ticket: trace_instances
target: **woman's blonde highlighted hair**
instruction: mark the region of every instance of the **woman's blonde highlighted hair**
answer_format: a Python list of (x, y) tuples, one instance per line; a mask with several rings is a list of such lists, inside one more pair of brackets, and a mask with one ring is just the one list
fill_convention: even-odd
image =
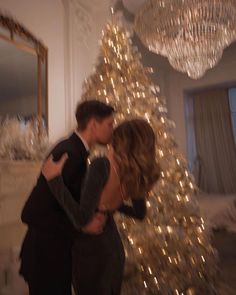
[(142, 119), (134, 119), (132, 120), (125, 121), (116, 128), (115, 129), (113, 134), (112, 145), (115, 152), (114, 155), (116, 161), (119, 167), (121, 184), (126, 196), (133, 199), (144, 198), (152, 186), (158, 179), (160, 174), (160, 168), (156, 161), (155, 146), (155, 135), (152, 128), (148, 122)]

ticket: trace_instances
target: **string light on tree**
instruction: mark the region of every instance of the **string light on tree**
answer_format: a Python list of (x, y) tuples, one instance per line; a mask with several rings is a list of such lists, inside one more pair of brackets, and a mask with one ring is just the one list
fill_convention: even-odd
[(196, 188), (192, 176), (188, 173), (186, 160), (179, 152), (171, 130), (174, 124), (167, 117), (167, 110), (164, 98), (159, 95), (159, 89), (149, 78), (150, 69), (143, 67), (138, 50), (133, 46), (129, 34), (117, 22), (114, 17), (106, 26), (102, 34), (100, 53), (95, 73), (90, 76), (84, 84), (83, 95), (84, 100), (95, 97), (102, 101), (110, 103), (116, 108), (116, 124), (124, 120), (139, 117), (145, 118), (152, 126), (155, 131), (157, 140), (156, 148), (158, 160), (162, 170), (160, 179), (149, 194), (147, 202), (148, 213), (145, 221), (140, 222), (121, 216), (117, 219), (120, 226), (120, 231), (124, 242), (127, 259), (127, 268), (123, 291), (124, 295), (180, 294), (189, 295), (215, 294), (214, 279), (216, 274), (215, 253), (204, 228), (204, 223), (199, 215), (198, 208), (193, 196)]

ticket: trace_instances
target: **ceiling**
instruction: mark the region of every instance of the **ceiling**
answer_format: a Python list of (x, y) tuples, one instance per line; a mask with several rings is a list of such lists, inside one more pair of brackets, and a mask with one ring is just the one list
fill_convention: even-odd
[[(169, 63), (167, 58), (161, 55), (154, 53), (150, 51), (143, 45), (138, 36), (134, 33), (133, 39), (133, 43), (137, 46), (142, 55), (142, 59), (144, 64), (148, 66), (152, 66), (154, 70), (154, 74), (156, 72), (160, 73), (164, 75), (168, 74), (171, 71), (177, 72)], [(149, 1), (147, 0), (119, 0), (117, 6), (120, 11), (121, 9), (125, 21), (129, 22), (129, 24), (133, 24), (135, 16), (135, 15), (145, 2)], [(227, 53), (228, 54), (232, 55), (232, 57), (235, 57), (236, 49), (236, 42), (234, 42), (224, 50), (223, 55)]]

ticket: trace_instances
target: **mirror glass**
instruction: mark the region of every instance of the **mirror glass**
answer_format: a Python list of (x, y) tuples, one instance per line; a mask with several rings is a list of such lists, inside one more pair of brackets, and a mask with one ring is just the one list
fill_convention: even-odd
[(47, 129), (47, 86), (47, 56), (44, 58), (39, 57), (35, 49), (35, 45), (32, 40), (24, 38), (14, 33), (14, 38), (11, 38), (10, 30), (7, 29), (0, 25), (0, 122), (4, 121), (7, 118), (17, 118), (23, 122), (26, 122), (39, 117), (42, 124), (42, 127)]

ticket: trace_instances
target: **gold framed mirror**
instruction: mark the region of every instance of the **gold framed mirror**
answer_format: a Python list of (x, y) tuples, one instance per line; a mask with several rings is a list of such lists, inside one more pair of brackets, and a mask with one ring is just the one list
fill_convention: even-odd
[(16, 117), (23, 121), (27, 122), (28, 120), (35, 119), (38, 124), (39, 131), (43, 128), (48, 129), (48, 50), (46, 46), (36, 38), (24, 27), (14, 19), (4, 14), (0, 11), (0, 96), (0, 119), (4, 119), (6, 117)]

